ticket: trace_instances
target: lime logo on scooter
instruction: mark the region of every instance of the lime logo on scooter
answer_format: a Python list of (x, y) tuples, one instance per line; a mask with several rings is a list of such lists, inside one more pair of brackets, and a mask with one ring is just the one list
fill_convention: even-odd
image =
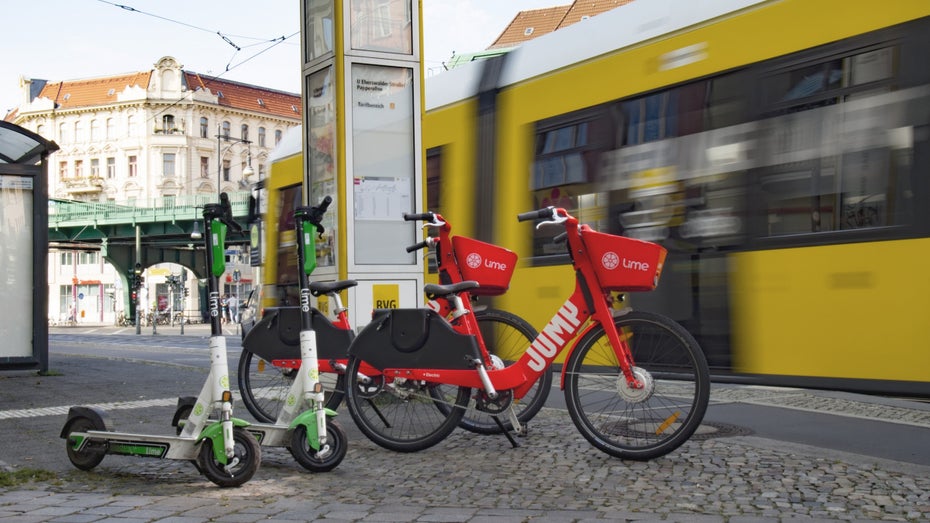
[(211, 292), (209, 295), (209, 312), (211, 317), (217, 317), (219, 314), (220, 303), (219, 296), (219, 292)]
[(301, 311), (306, 313), (310, 311), (310, 293), (309, 289), (300, 289), (300, 303)]

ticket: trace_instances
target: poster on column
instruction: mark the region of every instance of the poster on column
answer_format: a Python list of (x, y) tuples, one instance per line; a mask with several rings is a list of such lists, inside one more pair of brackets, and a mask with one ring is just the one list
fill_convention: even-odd
[(415, 155), (413, 89), (413, 73), (410, 68), (359, 64), (352, 64), (352, 92), (353, 186), (355, 230), (355, 263), (360, 264), (416, 264), (415, 257), (399, 246), (415, 243), (415, 228), (412, 223), (403, 221), (402, 213), (414, 211)]

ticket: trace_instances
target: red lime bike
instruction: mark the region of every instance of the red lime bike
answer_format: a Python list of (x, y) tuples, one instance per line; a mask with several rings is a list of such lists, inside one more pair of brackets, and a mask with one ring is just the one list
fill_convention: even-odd
[(696, 340), (681, 326), (665, 316), (643, 311), (612, 310), (613, 291), (650, 291), (657, 285), (666, 255), (665, 249), (656, 244), (594, 231), (561, 208), (551, 207), (519, 215), (519, 221), (542, 220), (536, 227), (563, 226), (577, 286), (515, 363), (501, 368), (488, 364), (480, 344), (481, 330), (474, 315), (468, 313), (469, 293), (481, 287), (474, 281), (425, 286), (426, 295), (452, 302), (451, 322), (430, 309), (396, 309), (380, 311), (351, 343), (346, 378), (346, 401), (350, 413), (360, 430), (376, 444), (395, 451), (414, 452), (438, 444), (457, 427), (477, 389), (503, 413), (507, 402), (524, 396), (563, 351), (567, 351), (560, 379), (570, 417), (581, 434), (597, 448), (613, 456), (643, 461), (667, 454), (686, 442), (701, 423), (709, 400), (710, 380), (706, 359)]

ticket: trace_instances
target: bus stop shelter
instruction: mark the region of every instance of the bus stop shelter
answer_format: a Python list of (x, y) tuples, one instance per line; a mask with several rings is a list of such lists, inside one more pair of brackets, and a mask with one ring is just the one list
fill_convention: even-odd
[(47, 180), (49, 155), (58, 149), (57, 144), (23, 128), (0, 120), (0, 278), (3, 282), (2, 297), (4, 314), (0, 318), (0, 370), (33, 369), (43, 372), (48, 371), (48, 324), (47, 320), (48, 284), (48, 187)]

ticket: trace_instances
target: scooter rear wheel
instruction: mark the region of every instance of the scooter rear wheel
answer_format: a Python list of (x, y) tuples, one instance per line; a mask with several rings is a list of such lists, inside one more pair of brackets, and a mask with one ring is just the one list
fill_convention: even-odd
[(90, 470), (96, 467), (102, 461), (106, 454), (105, 449), (93, 444), (92, 442), (86, 442), (78, 449), (75, 448), (75, 442), (70, 435), (75, 432), (85, 432), (91, 430), (104, 430), (104, 427), (98, 427), (91, 418), (83, 417), (77, 417), (72, 419), (67, 430), (66, 447), (68, 458), (75, 467), (81, 470)]
[(204, 440), (197, 461), (198, 469), (212, 482), (221, 487), (238, 487), (249, 481), (258, 469), (261, 461), (261, 449), (253, 435), (243, 428), (234, 426), (233, 431), (235, 457), (240, 461), (228, 471), (225, 465), (216, 460), (213, 450), (213, 441), (209, 439)]

